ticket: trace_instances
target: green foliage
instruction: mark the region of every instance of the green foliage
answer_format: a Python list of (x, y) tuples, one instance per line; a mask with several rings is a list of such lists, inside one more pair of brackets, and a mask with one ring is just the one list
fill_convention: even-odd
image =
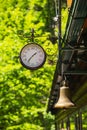
[[(0, 0), (0, 129), (3, 130), (38, 130), (48, 130), (55, 129), (52, 127), (54, 127), (53, 123), (54, 119), (49, 113), (47, 116), (46, 110), (46, 106), (47, 100), (49, 96), (54, 73), (57, 59), (57, 55), (58, 51), (57, 44), (52, 44), (52, 43), (48, 38), (49, 36), (54, 34), (54, 33), (52, 29), (52, 20), (55, 15), (54, 12), (54, 6), (52, 6), (52, 2), (48, 0), (44, 0), (42, 3), (42, 0), (31, 0), (33, 1), (27, 0)], [(19, 58), (19, 54), (22, 47), (28, 43), (31, 42), (31, 29), (34, 28), (35, 32), (35, 36), (39, 36), (34, 38), (35, 42), (39, 44), (43, 47), (46, 52), (47, 56), (46, 61), (43, 67), (35, 71), (31, 71), (24, 68), (20, 63)]]
[[(3, 0), (5, 1), (0, 0), (0, 129), (3, 130), (38, 130), (45, 130), (43, 129), (50, 130), (51, 128), (51, 123), (53, 122), (53, 118), (44, 117), (47, 113), (46, 112), (44, 116), (44, 111), (46, 111), (46, 104), (53, 78), (54, 71), (57, 58), (57, 44), (53, 45), (48, 39), (50, 32), (48, 32), (47, 26), (48, 20), (47, 22), (46, 18), (49, 13), (46, 9), (48, 2), (47, 0), (42, 1), (40, 0), (32, 0), (34, 1), (26, 0)], [(43, 47), (47, 54), (47, 57), (45, 65), (41, 68), (39, 70), (33, 71), (28, 70), (23, 67), (20, 63), (19, 58), (19, 54), (22, 47), (26, 44), (32, 40), (28, 37), (30, 37), (31, 33), (31, 28), (35, 28), (35, 35), (43, 36), (35, 38), (35, 41)]]
[(61, 17), (62, 21), (62, 35), (64, 35), (65, 31), (65, 29), (68, 17), (68, 13), (69, 13), (67, 8), (63, 8), (62, 11), (62, 19)]

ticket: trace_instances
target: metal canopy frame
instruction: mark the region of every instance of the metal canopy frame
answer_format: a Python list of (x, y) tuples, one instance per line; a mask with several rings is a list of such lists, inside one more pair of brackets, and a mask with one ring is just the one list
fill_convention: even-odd
[[(59, 55), (58, 60), (56, 66), (56, 67), (52, 84), (52, 87), (50, 92), (50, 96), (49, 98), (47, 112), (51, 111), (52, 115), (61, 110), (55, 110), (54, 107), (53, 107), (58, 97), (58, 90), (60, 86), (60, 83), (58, 83), (58, 76), (62, 75), (60, 74), (66, 75), (69, 80), (72, 92), (72, 97), (74, 97), (74, 93), (77, 94), (78, 94), (78, 89), (83, 89), (79, 86), (86, 83), (87, 78), (87, 62), (81, 61), (76, 63), (76, 65), (74, 69), (72, 69), (73, 60), (77, 59), (77, 57), (76, 57), (80, 50), (81, 51), (85, 51), (87, 54), (87, 44), (86, 46), (84, 45), (82, 35), (85, 29), (84, 27), (83, 29), (84, 22), (87, 17), (87, 0), (83, 0), (83, 2), (80, 0), (73, 0), (72, 5), (70, 10), (69, 15), (67, 22), (65, 33), (64, 38), (63, 36), (63, 41), (61, 41), (61, 6), (61, 0), (58, 0), (58, 2), (59, 8), (58, 6), (59, 11), (58, 27), (59, 31), (58, 35), (59, 49)], [(81, 82), (80, 84), (75, 80), (81, 78), (81, 76), (83, 80), (79, 81), (80, 82)], [(83, 94), (87, 90), (87, 86), (82, 92)], [(81, 104), (79, 101), (78, 101), (76, 101), (80, 108)], [(71, 83), (73, 79), (73, 83), (71, 85)], [(75, 86), (73, 89), (73, 85)], [(74, 79), (75, 81), (75, 83), (74, 84)], [(87, 36), (87, 31), (86, 34)], [(78, 99), (73, 99), (76, 100)], [(65, 60), (65, 64), (64, 62)], [(57, 88), (56, 86), (57, 84)], [(83, 46), (85, 47), (82, 47)], [(54, 93), (56, 94), (53, 94)]]

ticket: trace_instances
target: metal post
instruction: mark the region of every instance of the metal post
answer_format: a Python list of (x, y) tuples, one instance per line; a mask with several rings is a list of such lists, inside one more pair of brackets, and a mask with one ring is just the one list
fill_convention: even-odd
[(58, 45), (59, 49), (58, 47), (59, 51), (59, 58), (58, 56), (59, 60), (58, 58), (59, 65), (60, 75), (61, 73), (61, 59), (62, 61), (61, 56), (61, 47), (62, 49), (61, 40), (61, 0), (58, 0)]
[(71, 118), (67, 117), (66, 125), (66, 129), (69, 130), (70, 130), (70, 119)]
[(61, 130), (64, 130), (64, 123), (62, 119), (61, 126)]
[(34, 41), (34, 29), (32, 27), (31, 32), (31, 37), (33, 43)]
[(78, 112), (79, 116), (79, 129), (82, 130), (82, 112), (80, 111)]
[(76, 114), (75, 117), (75, 130), (78, 130), (78, 118)]

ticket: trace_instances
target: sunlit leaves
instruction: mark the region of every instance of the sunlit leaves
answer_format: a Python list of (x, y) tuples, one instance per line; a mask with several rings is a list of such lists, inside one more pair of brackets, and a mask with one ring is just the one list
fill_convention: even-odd
[(62, 35), (64, 35), (65, 30), (68, 17), (68, 9), (66, 8), (67, 9), (62, 9), (62, 19), (61, 17), (62, 21)]
[[(46, 107), (47, 99), (48, 98), (53, 78), (53, 76), (57, 59), (57, 44), (53, 45), (49, 40), (48, 38), (51, 32), (47, 32), (47, 27), (46, 29), (47, 22), (44, 15), (45, 14), (48, 14), (45, 9), (46, 8), (47, 0), (42, 1), (40, 0), (32, 0), (34, 1), (26, 0), (3, 0), (5, 1), (0, 1), (0, 129), (5, 130), (38, 130), (43, 130), (45, 126), (44, 122), (46, 122), (48, 117), (45, 117), (43, 113), (46, 111)], [(19, 56), (21, 48), (29, 42), (31, 42), (31, 38), (29, 38), (31, 35), (31, 28), (34, 28), (35, 32), (35, 42), (39, 44), (43, 47), (46, 52), (46, 56), (47, 55), (45, 64), (40, 69), (33, 71), (28, 70), (21, 65), (19, 58)], [(48, 124), (50, 128), (50, 124), (48, 123)]]

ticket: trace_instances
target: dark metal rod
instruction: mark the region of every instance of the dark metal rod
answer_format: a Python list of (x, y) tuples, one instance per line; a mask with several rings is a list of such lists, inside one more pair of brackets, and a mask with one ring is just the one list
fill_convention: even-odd
[(66, 75), (87, 75), (87, 71), (83, 70), (85, 71), (67, 71), (63, 73)]
[(31, 32), (31, 37), (33, 43), (34, 41), (34, 29), (32, 27)]
[(70, 119), (71, 118), (67, 117), (66, 125), (66, 129), (69, 130), (70, 130)]
[(78, 51), (82, 50), (87, 51), (87, 48), (61, 48), (62, 51)]
[(61, 47), (62, 49), (61, 40), (61, 0), (58, 0), (58, 43), (59, 55), (58, 59), (59, 65), (60, 75), (62, 71), (61, 68)]
[(80, 111), (78, 112), (79, 116), (79, 126), (80, 130), (82, 130), (82, 112)]
[(85, 19), (87, 17), (73, 17), (73, 19), (79, 20), (80, 19)]

